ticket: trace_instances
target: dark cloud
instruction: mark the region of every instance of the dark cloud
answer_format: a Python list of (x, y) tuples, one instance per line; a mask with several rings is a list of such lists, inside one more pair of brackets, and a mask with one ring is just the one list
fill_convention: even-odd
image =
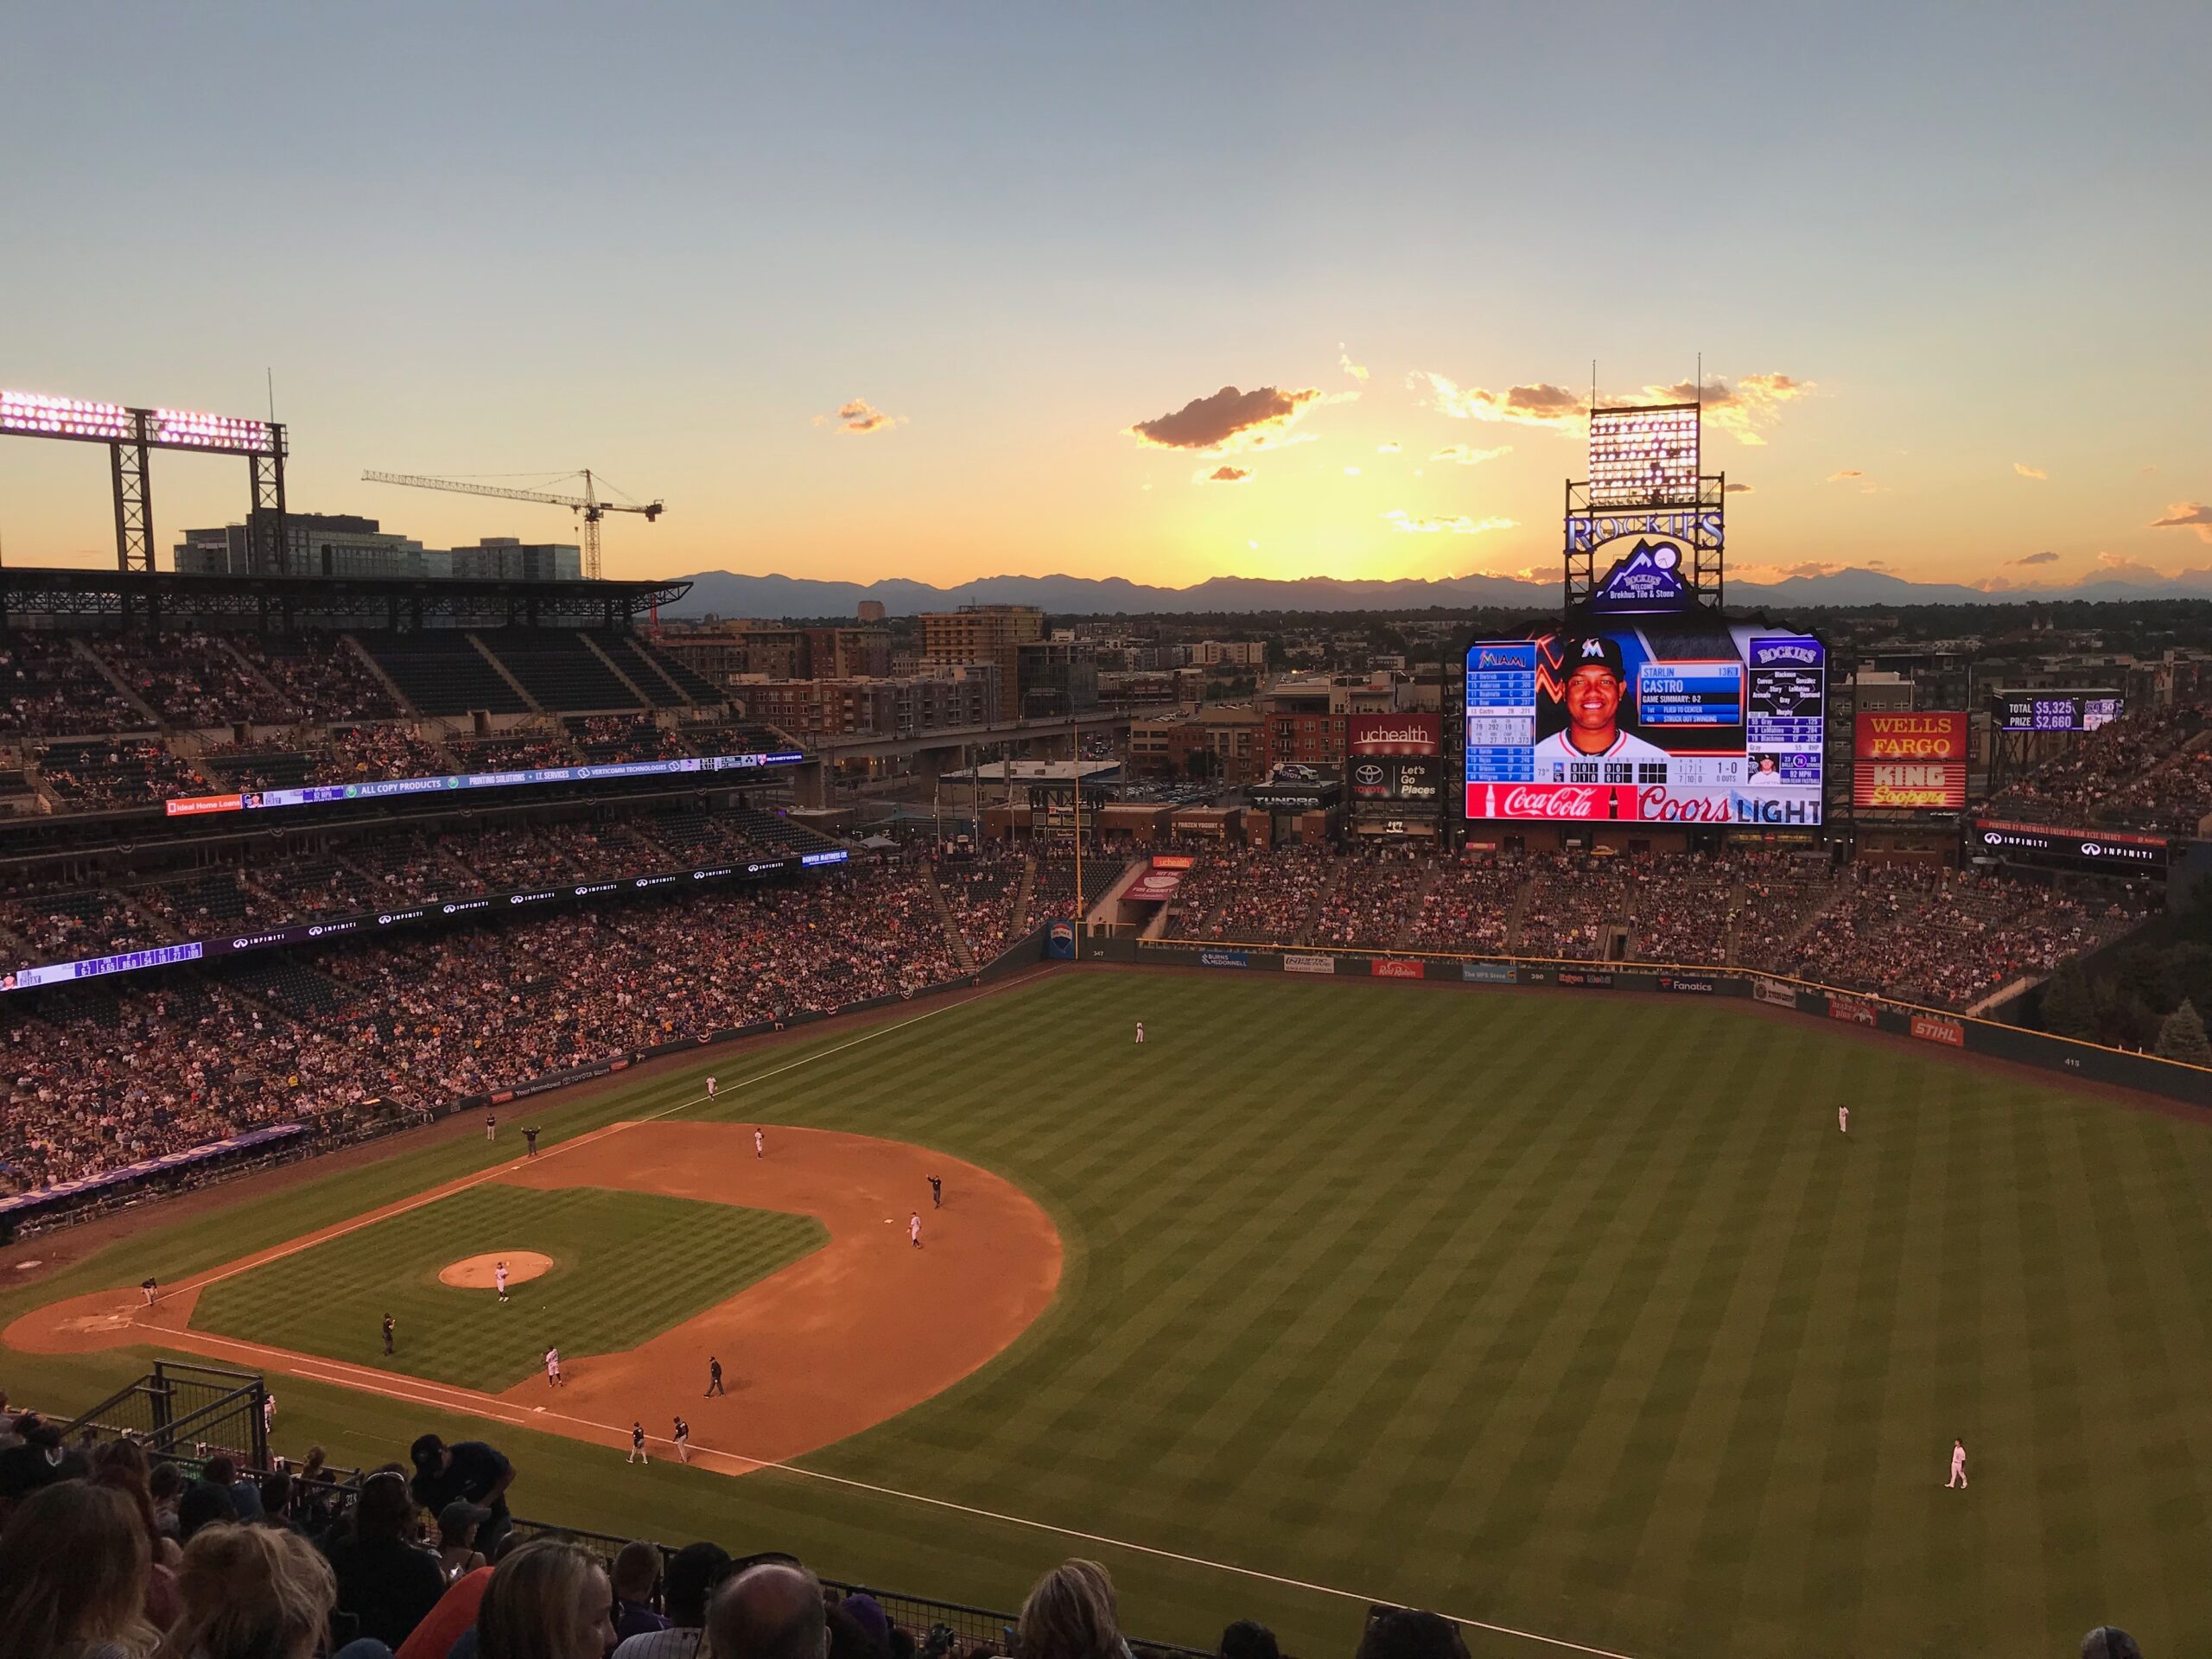
[(1733, 483), (1724, 486), (1725, 493), (1753, 493), (1753, 486), (1747, 484)]
[(2037, 566), (2056, 562), (2060, 556), (2054, 550), (2044, 550), (2007, 563), (2015, 566)]
[(2153, 521), (2150, 528), (2184, 528), (2192, 530), (2203, 539), (2212, 543), (2212, 504), (2189, 501), (2169, 504), (2167, 516)]
[(1216, 450), (1236, 441), (1263, 440), (1293, 423), (1306, 406), (1323, 396), (1318, 389), (1281, 390), (1268, 385), (1245, 391), (1227, 385), (1209, 397), (1194, 399), (1178, 410), (1135, 424), (1128, 430), (1144, 442), (1160, 447), (1189, 450)]

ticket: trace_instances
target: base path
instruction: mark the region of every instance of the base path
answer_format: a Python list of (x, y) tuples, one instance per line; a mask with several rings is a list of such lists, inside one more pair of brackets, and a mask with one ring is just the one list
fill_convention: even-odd
[[(690, 1420), (696, 1464), (733, 1473), (797, 1457), (882, 1422), (963, 1380), (1011, 1344), (1050, 1304), (1062, 1273), (1062, 1243), (1047, 1215), (1019, 1188), (983, 1169), (911, 1145), (851, 1135), (767, 1126), (766, 1158), (754, 1156), (751, 1126), (657, 1121), (613, 1127), (165, 1287), (151, 1309), (135, 1288), (79, 1296), (22, 1316), (0, 1335), (8, 1346), (28, 1352), (76, 1352), (152, 1342), (233, 1363), (609, 1445), (627, 1445), (627, 1424), (640, 1418), (658, 1443), (677, 1414)], [(604, 1187), (814, 1216), (830, 1230), (825, 1246), (633, 1350), (607, 1355), (563, 1354), (565, 1385), (556, 1390), (537, 1376), (496, 1395), (197, 1331), (188, 1322), (202, 1286), (485, 1181), (544, 1189)], [(721, 1358), (726, 1395), (707, 1399), (709, 1356)], [(931, 1206), (927, 1175), (944, 1178), (944, 1207)], [(921, 1214), (922, 1248), (909, 1243), (909, 1217)]]

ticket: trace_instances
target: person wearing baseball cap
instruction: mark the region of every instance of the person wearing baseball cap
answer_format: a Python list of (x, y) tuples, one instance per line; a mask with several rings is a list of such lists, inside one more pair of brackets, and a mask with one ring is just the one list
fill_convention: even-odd
[(1618, 642), (1609, 635), (1593, 634), (1568, 639), (1560, 701), (1568, 718), (1567, 727), (1535, 745), (1536, 782), (1643, 782), (1634, 777), (1593, 776), (1574, 769), (1597, 761), (1667, 763), (1667, 752), (1620, 728), (1619, 711), (1626, 684), (1624, 660)]

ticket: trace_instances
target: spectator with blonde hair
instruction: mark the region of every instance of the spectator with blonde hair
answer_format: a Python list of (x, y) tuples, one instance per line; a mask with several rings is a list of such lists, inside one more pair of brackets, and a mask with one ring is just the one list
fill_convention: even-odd
[(17, 1504), (0, 1540), (0, 1659), (137, 1659), (153, 1648), (159, 1633), (145, 1622), (143, 1607), (150, 1566), (150, 1545), (143, 1518), (124, 1492), (73, 1479), (47, 1486)]
[(499, 1561), (486, 1585), (476, 1622), (477, 1659), (601, 1659), (615, 1643), (612, 1621), (613, 1592), (608, 1575), (598, 1558), (577, 1545), (540, 1538), (518, 1546)]
[[(336, 1599), (336, 1581), (328, 1566), (305, 1539), (290, 1530), (223, 1522), (205, 1527), (186, 1547), (181, 1578), (185, 1612), (162, 1644), (158, 1659), (309, 1659), (325, 1642)], [(382, 1649), (372, 1644), (353, 1644), (360, 1659)]]
[(1073, 1558), (1046, 1574), (1033, 1588), (1020, 1611), (1018, 1631), (1021, 1659), (1126, 1659), (1129, 1650), (1119, 1630), (1114, 1586), (1106, 1567), (1095, 1561)]

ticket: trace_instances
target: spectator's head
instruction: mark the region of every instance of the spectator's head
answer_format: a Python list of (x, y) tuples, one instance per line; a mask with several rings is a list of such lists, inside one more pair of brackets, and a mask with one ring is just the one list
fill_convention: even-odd
[(327, 1462), (327, 1454), (326, 1449), (320, 1445), (311, 1445), (301, 1469), (301, 1475), (303, 1479), (319, 1478)]
[(1076, 1558), (1046, 1574), (1031, 1591), (1020, 1615), (1019, 1637), (1022, 1659), (1112, 1659), (1122, 1650), (1112, 1581), (1104, 1567), (1094, 1561)]
[(1458, 1624), (1434, 1613), (1404, 1608), (1378, 1607), (1371, 1611), (1357, 1654), (1357, 1659), (1468, 1659), (1468, 1652)]
[(100, 1447), (94, 1454), (91, 1478), (94, 1484), (120, 1492), (137, 1516), (150, 1541), (160, 1536), (160, 1525), (149, 1486), (149, 1476), (143, 1450), (130, 1440), (117, 1440)]
[(719, 1545), (698, 1541), (677, 1551), (666, 1570), (665, 1595), (667, 1614), (678, 1626), (688, 1629), (703, 1629), (708, 1603), (714, 1589), (730, 1567), (732, 1558)]
[(2088, 1632), (2083, 1639), (2081, 1649), (2082, 1659), (2143, 1659), (2141, 1649), (2133, 1637), (2124, 1630), (2107, 1625), (2102, 1625)]
[(620, 1600), (638, 1604), (650, 1603), (661, 1577), (661, 1557), (658, 1548), (652, 1543), (633, 1540), (622, 1547), (614, 1560), (612, 1577), (613, 1594)]
[(826, 1608), (826, 1629), (829, 1659), (889, 1659), (887, 1646), (855, 1617), (845, 1602)]
[(1232, 1623), (1224, 1631), (1217, 1647), (1218, 1659), (1280, 1659), (1280, 1651), (1274, 1634), (1268, 1627), (1247, 1618)]
[(576, 1545), (540, 1538), (518, 1547), (499, 1561), (486, 1587), (477, 1621), (479, 1659), (601, 1659), (613, 1644), (611, 1585), (598, 1558)]
[(238, 1481), (238, 1473), (235, 1463), (228, 1455), (219, 1453), (207, 1459), (203, 1468), (203, 1478), (211, 1484), (226, 1488), (232, 1486)]
[(68, 1480), (43, 1488), (17, 1504), (0, 1540), (0, 1659), (43, 1659), (82, 1643), (143, 1639), (143, 1607), (150, 1562), (150, 1541), (137, 1513), (123, 1493), (107, 1486)]
[(190, 1659), (309, 1659), (326, 1634), (337, 1592), (333, 1570), (311, 1544), (290, 1529), (217, 1524), (199, 1532), (186, 1548), (179, 1576), (184, 1612), (163, 1649), (164, 1655), (188, 1656)]
[(426, 1433), (416, 1439), (410, 1448), (410, 1460), (419, 1477), (434, 1477), (443, 1472), (451, 1461), (451, 1452), (435, 1433)]
[(277, 1470), (262, 1477), (258, 1488), (264, 1516), (272, 1521), (281, 1521), (289, 1515), (293, 1496), (292, 1478), (288, 1471)]
[(797, 1563), (753, 1565), (729, 1579), (715, 1594), (708, 1613), (707, 1635), (715, 1659), (826, 1659), (829, 1643), (826, 1611), (821, 1587), (814, 1574)]
[(444, 1506), (438, 1516), (441, 1548), (473, 1549), (478, 1530), (491, 1516), (489, 1509), (461, 1500), (455, 1500)]
[(185, 1484), (181, 1471), (175, 1463), (163, 1461), (153, 1465), (148, 1478), (149, 1493), (157, 1505), (174, 1506), (183, 1490)]
[(397, 1471), (378, 1471), (364, 1480), (355, 1510), (355, 1534), (361, 1540), (380, 1539), (400, 1540), (405, 1537), (415, 1518), (415, 1504), (404, 1477)]
[(180, 1541), (188, 1542), (202, 1529), (213, 1524), (234, 1522), (238, 1519), (236, 1504), (228, 1489), (201, 1481), (193, 1483), (184, 1490), (178, 1504), (178, 1531)]

